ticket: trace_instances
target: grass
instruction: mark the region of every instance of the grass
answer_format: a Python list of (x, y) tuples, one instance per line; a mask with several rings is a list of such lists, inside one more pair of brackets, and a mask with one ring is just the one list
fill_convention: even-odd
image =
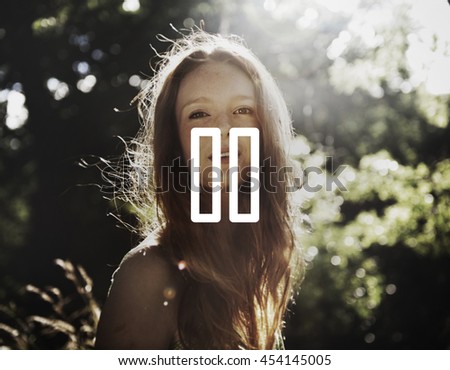
[(25, 290), (26, 295), (32, 295), (32, 299), (37, 299), (39, 304), (44, 307), (43, 314), (36, 314), (22, 313), (29, 311), (29, 307), (22, 307), (13, 301), (5, 305), (0, 305), (0, 349), (92, 349), (94, 345), (96, 329), (100, 314), (100, 308), (92, 293), (92, 280), (81, 265), (76, 266), (68, 260), (56, 259), (55, 264), (61, 268), (70, 287), (69, 291), (63, 293), (60, 288), (52, 286), (41, 289), (33, 285), (26, 285)]

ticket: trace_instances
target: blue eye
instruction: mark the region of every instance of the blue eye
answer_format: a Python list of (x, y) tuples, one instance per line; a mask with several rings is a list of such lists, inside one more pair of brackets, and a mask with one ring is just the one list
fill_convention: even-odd
[(251, 114), (253, 113), (253, 109), (252, 109), (248, 107), (242, 107), (237, 109), (232, 113), (237, 114)]
[(202, 111), (197, 111), (199, 112), (195, 112), (189, 115), (189, 119), (198, 119), (203, 118), (209, 116), (208, 114)]

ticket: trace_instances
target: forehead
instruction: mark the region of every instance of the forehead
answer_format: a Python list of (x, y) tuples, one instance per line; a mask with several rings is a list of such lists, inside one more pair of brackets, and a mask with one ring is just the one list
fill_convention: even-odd
[(234, 95), (244, 95), (254, 97), (255, 91), (253, 82), (247, 73), (237, 66), (228, 62), (212, 61), (208, 61), (187, 74), (181, 81), (177, 101), (183, 100), (194, 99), (200, 97), (211, 97), (217, 94), (224, 97)]

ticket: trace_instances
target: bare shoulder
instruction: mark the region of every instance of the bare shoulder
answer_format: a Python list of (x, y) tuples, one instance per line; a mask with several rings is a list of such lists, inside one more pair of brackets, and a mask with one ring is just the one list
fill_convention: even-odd
[(103, 308), (97, 332), (96, 347), (108, 349), (167, 349), (172, 341), (177, 328), (177, 318), (179, 301), (183, 287), (183, 280), (177, 268), (164, 254), (160, 247), (154, 246), (140, 245), (129, 252), (123, 259), (119, 267), (114, 274), (108, 298)]
[(114, 274), (113, 281), (120, 277), (121, 279), (130, 280), (140, 285), (145, 285), (149, 284), (153, 285), (152, 282), (156, 281), (177, 283), (178, 277), (176, 266), (170, 263), (169, 259), (164, 254), (160, 246), (139, 245), (125, 255), (119, 267)]

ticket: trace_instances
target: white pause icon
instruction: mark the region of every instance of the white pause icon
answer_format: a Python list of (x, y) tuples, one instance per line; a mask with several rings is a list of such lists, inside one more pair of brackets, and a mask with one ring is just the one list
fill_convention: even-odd
[[(198, 223), (213, 223), (221, 221), (221, 196), (220, 185), (212, 188), (212, 213), (200, 213), (200, 137), (212, 137), (212, 184), (219, 184), (221, 180), (221, 132), (219, 128), (193, 128), (191, 131), (191, 221)], [(238, 137), (250, 137), (250, 181), (255, 184), (259, 184), (259, 129), (255, 128), (231, 128), (229, 132), (229, 166), (230, 172), (229, 217), (230, 221), (236, 223), (254, 223), (259, 221), (259, 186), (254, 189), (252, 188), (250, 194), (250, 213), (238, 213), (238, 200), (239, 178), (240, 174), (238, 170)]]

